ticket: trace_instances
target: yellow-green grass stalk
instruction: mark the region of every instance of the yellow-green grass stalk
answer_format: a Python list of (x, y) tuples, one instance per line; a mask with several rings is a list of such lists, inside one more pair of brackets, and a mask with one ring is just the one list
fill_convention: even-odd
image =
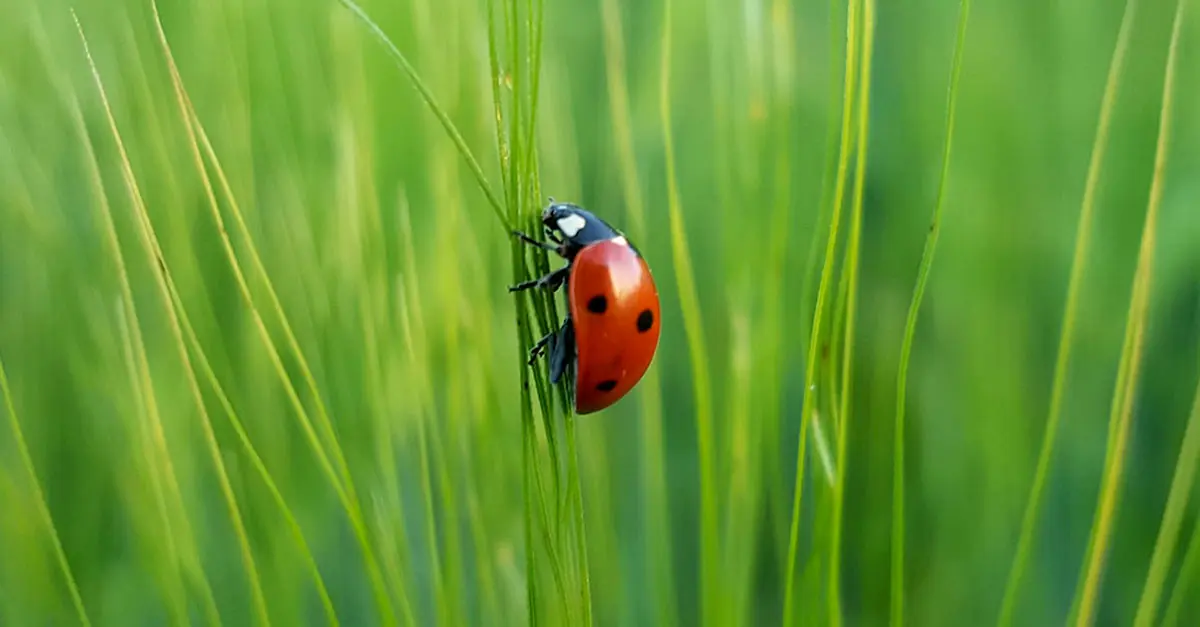
[[(76, 101), (74, 116), (85, 152), (99, 210), (105, 224), (106, 242), (114, 259), (121, 288), (121, 297), (116, 310), (117, 322), (124, 358), (138, 415), (144, 415), (145, 424), (140, 425), (141, 446), (155, 507), (162, 529), (166, 555), (160, 556), (168, 572), (161, 583), (172, 617), (181, 624), (190, 624), (185, 587), (181, 570), (183, 557), (178, 543), (190, 544), (191, 558), (197, 551), (185, 515), (183, 529), (177, 534), (173, 526), (165, 489), (169, 488), (174, 501), (182, 501), (170, 456), (161, 454), (160, 447), (165, 446), (162, 427), (138, 316), (134, 304), (131, 285), (117, 236), (112, 214), (103, 185), (98, 162)], [(220, 619), (210, 586), (201, 568), (199, 574), (209, 624), (220, 625)]]
[(1115, 514), (1125, 464), (1133, 402), (1138, 387), (1148, 306), (1153, 274), (1153, 262), (1157, 241), (1158, 216), (1166, 178), (1179, 44), (1186, 4), (1185, 0), (1177, 0), (1163, 81), (1162, 97), (1153, 173), (1127, 317), (1124, 343), (1111, 407), (1109, 436), (1106, 450), (1103, 479), (1089, 540), (1087, 559), (1073, 604), (1075, 624), (1082, 627), (1092, 624), (1095, 618), (1103, 570), (1115, 523)]
[(1076, 232), (1073, 256), (1050, 395), (1049, 409), (1033, 481), (1027, 501), (1015, 553), (1006, 584), (998, 621), (999, 627), (1006, 627), (1011, 624), (1016, 607), (1022, 577), (1032, 551), (1034, 535), (1057, 436), (1078, 312), (1080, 292), (1090, 246), (1095, 203), (1103, 160), (1106, 152), (1113, 111), (1122, 76), (1138, 0), (1127, 0), (1109, 67), (1087, 173)]
[(1134, 627), (1149, 627), (1153, 624), (1159, 610), (1164, 584), (1171, 565), (1181, 526), (1200, 460), (1200, 381), (1194, 394), (1192, 407), (1185, 428), (1167, 501), (1165, 506), (1146, 579), (1133, 623)]
[(37, 471), (23, 432), (10, 387), (3, 360), (0, 355), (0, 392), (3, 396), (4, 408), (8, 418), (9, 425), (21, 459), (21, 463), (27, 473), (36, 506), (37, 513), (45, 527), (53, 547), (55, 558), (68, 589), (72, 604), (80, 623), (86, 627), (90, 627), (91, 623), (81, 594), (65, 552), (38, 478)]
[[(1189, 596), (1187, 592), (1200, 573), (1200, 518), (1196, 518), (1193, 530), (1188, 546), (1181, 560), (1176, 580), (1163, 613), (1163, 620), (1160, 624), (1164, 627), (1173, 627), (1180, 624), (1180, 618), (1185, 605), (1190, 599), (1194, 605), (1196, 597), (1194, 593)], [(1193, 410), (1191, 421), (1196, 421), (1196, 411)]]
[(785, 571), (783, 621), (784, 627), (790, 627), (795, 619), (795, 575), (804, 480), (807, 459), (806, 455), (808, 432), (816, 407), (817, 364), (820, 353), (826, 304), (831, 283), (844, 200), (846, 177), (851, 149), (852, 111), (855, 97), (859, 58), (860, 18), (860, 0), (847, 0), (846, 47), (839, 153), (830, 223), (807, 349), (803, 400), (802, 404), (787, 552), (784, 563)]
[[(105, 241), (113, 258), (120, 287), (120, 297), (116, 308), (118, 332), (124, 360), (137, 412), (145, 421), (138, 430), (153, 501), (163, 536), (164, 551), (153, 550), (164, 570), (160, 581), (169, 611), (177, 623), (188, 624), (187, 596), (182, 569), (184, 557), (178, 544), (187, 544), (188, 558), (191, 564), (196, 564), (197, 549), (185, 513), (183, 521), (183, 530), (177, 531), (171, 522), (172, 514), (165, 489), (170, 489), (172, 502), (182, 503), (171, 455), (165, 453), (165, 438), (154, 390), (138, 316), (134, 306), (132, 287), (122, 254), (94, 147), (84, 121), (78, 99), (70, 86), (66, 85), (64, 94), (71, 107), (71, 116), (83, 150), (83, 161), (88, 173), (91, 190), (99, 216), (104, 225)], [(206, 614), (211, 624), (220, 624), (220, 619), (210, 585), (202, 569), (196, 569)]]
[[(71, 100), (73, 118), (83, 146), (93, 191), (105, 229), (106, 242), (114, 259), (121, 288), (121, 303), (117, 310), (118, 324), (132, 387), (140, 413), (144, 413), (146, 422), (141, 430), (142, 447), (157, 512), (163, 529), (167, 555), (168, 580), (163, 582), (170, 610), (177, 622), (190, 624), (186, 589), (181, 569), (186, 569), (198, 587), (205, 617), (209, 625), (220, 625), (222, 621), (212, 588), (199, 557), (200, 552), (180, 487), (178, 475), (168, 442), (139, 318), (135, 304), (127, 265), (124, 260), (100, 171), (100, 166), (77, 99), (72, 93)], [(81, 25), (73, 13), (73, 18), (96, 83), (101, 84)]]
[(897, 385), (896, 416), (894, 427), (892, 530), (891, 539), (890, 622), (893, 627), (899, 627), (904, 621), (905, 515), (905, 410), (909, 363), (920, 309), (935, 253), (941, 226), (951, 158), (959, 80), (964, 52), (971, 0), (960, 0), (957, 30), (946, 103), (941, 171), (935, 203), (920, 263), (916, 282), (907, 316), (900, 354)]
[[(522, 90), (518, 4), (513, 0), (506, 3), (504, 19), (512, 66), (508, 75), (514, 96), (510, 101), (508, 138), (504, 136), (504, 113), (493, 4), (488, 5), (488, 35), (500, 165), (505, 185), (505, 201), (503, 205), (488, 183), (480, 166), (444, 108), (439, 105), (432, 92), (412, 65), (379, 27), (352, 0), (339, 0), (360, 18), (385, 46), (441, 123), (474, 175), (479, 186), (506, 230), (535, 221), (532, 203), (537, 187), (536, 151), (532, 145), (522, 146), (524, 137), (532, 138), (536, 96)], [(532, 424), (532, 397), (528, 372), (521, 354), (522, 417), (525, 433), (524, 467), (527, 487), (537, 490), (537, 495), (526, 491), (527, 594), (532, 621), (536, 622), (539, 603), (536, 583), (539, 576), (533, 542), (532, 498), (536, 495), (542, 510), (542, 521), (547, 522)], [(553, 299), (548, 295), (539, 298), (516, 293), (517, 335), (523, 347), (533, 343), (533, 325), (525, 305), (528, 298), (538, 316), (544, 333), (552, 323), (546, 309), (553, 311)], [(590, 590), (587, 584), (585, 538), (582, 528), (582, 505), (576, 497), (576, 551), (578, 559), (582, 617), (590, 617)], [(539, 371), (533, 377), (550, 447), (557, 505), (559, 465), (548, 393)], [(537, 42), (530, 48), (528, 73), (535, 90), (537, 85), (542, 23), (542, 4), (539, 0), (536, 9), (531, 1), (527, 3), (529, 37)], [(515, 281), (521, 281), (529, 276), (523, 244), (514, 239), (511, 250)], [(551, 568), (558, 586), (563, 586), (555, 548), (559, 535), (547, 524), (546, 546), (550, 552)], [(544, 251), (533, 252), (536, 266), (549, 267)], [(560, 398), (565, 409), (566, 401), (564, 387), (560, 385)], [(523, 98), (530, 101), (528, 114), (523, 114)], [(578, 483), (577, 470), (569, 467), (574, 483)], [(562, 597), (563, 607), (569, 602)]]
[[(381, 620), (388, 624), (396, 622), (393, 604), (385, 582), (348, 466), (310, 369), (255, 245), (223, 168), (185, 89), (164, 34), (162, 44), (189, 142), (193, 159), (205, 191), (210, 211), (218, 230), (227, 259), (236, 278), (241, 295), (254, 319), (254, 323), (307, 437), (346, 511), (363, 554)], [(233, 248), (210, 177), (204, 163), (205, 158), (211, 163), (229, 209), (271, 300), (272, 305), (317, 405), (321, 425), (338, 466), (336, 470), (309, 419), (308, 413), (284, 368), (281, 358), (250, 289), (240, 261)]]
[(72, 12), (109, 124), (121, 161), (123, 177), (140, 226), (139, 232), (150, 264), (155, 268), (155, 277), (168, 312), (171, 326), (188, 381), (188, 385), (200, 414), (204, 435), (238, 541), (251, 592), (256, 622), (261, 625), (270, 625), (269, 611), (257, 567), (241, 513), (206, 407), (184, 340), (178, 317), (172, 305), (166, 281), (167, 265), (154, 241), (153, 228), (107, 97), (102, 79), (91, 55), (86, 36), (77, 16)]
[(846, 476), (849, 465), (846, 456), (846, 446), (850, 425), (855, 329), (857, 310), (858, 280), (864, 187), (867, 174), (868, 138), (870, 111), (870, 92), (875, 20), (875, 0), (864, 0), (863, 13), (863, 34), (860, 87), (858, 105), (856, 161), (850, 225), (844, 272), (847, 277), (847, 299), (842, 347), (840, 401), (835, 421), (836, 435), (836, 449), (830, 543), (827, 623), (839, 627), (843, 621), (841, 601), (841, 563), (842, 521)]
[(708, 359), (701, 313), (683, 220), (682, 203), (678, 186), (671, 109), (671, 76), (673, 17), (673, 0), (664, 0), (660, 46), (659, 108), (665, 163), (665, 179), (675, 277), (690, 355), (695, 403), (700, 489), (700, 607), (702, 624), (708, 625), (722, 616), (720, 573), (718, 569), (718, 516), (717, 487), (714, 474), (712, 427), (712, 404)]

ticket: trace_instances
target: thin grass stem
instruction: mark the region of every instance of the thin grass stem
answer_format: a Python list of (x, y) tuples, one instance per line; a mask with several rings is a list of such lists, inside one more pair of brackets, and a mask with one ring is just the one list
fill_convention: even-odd
[(933, 261), (940, 232), (950, 166), (959, 81), (971, 2), (967, 0), (960, 0), (956, 38), (947, 97), (942, 165), (935, 204), (918, 271), (917, 279), (909, 309), (900, 354), (897, 387), (896, 416), (894, 429), (893, 488), (890, 611), (890, 622), (893, 627), (900, 627), (904, 620), (904, 582), (905, 530), (904, 496), (905, 480), (905, 418), (908, 371), (920, 308)]
[(34, 495), (38, 514), (45, 526), (53, 547), (56, 561), (66, 583), (73, 607), (81, 624), (86, 627), (90, 627), (91, 623), (81, 595), (38, 478), (36, 468), (23, 432), (13, 399), (3, 360), (0, 357), (0, 388), (9, 422), (22, 464), (28, 476)]
[(843, 346), (840, 399), (836, 422), (836, 459), (830, 544), (828, 598), (828, 624), (838, 627), (843, 623), (841, 600), (841, 544), (846, 475), (849, 465), (846, 456), (851, 410), (850, 400), (852, 388), (854, 347), (856, 326), (859, 265), (864, 187), (866, 178), (870, 111), (870, 93), (875, 21), (875, 0), (864, 0), (863, 13), (863, 32), (855, 175), (852, 203), (850, 231), (847, 246), (845, 270), (848, 280)]
[(478, 185), (483, 193), (496, 216), (507, 231), (512, 231), (512, 225), (504, 214), (500, 201), (492, 190), (482, 169), (454, 124), (411, 64), (379, 26), (352, 0), (338, 0), (360, 19), (388, 50), (430, 108), (452, 140), (475, 177)]
[(1164, 584), (1169, 570), (1188, 501), (1200, 460), (1200, 381), (1195, 390), (1192, 406), (1183, 436), (1172, 481), (1143, 590), (1134, 619), (1133, 627), (1151, 627), (1159, 607)]
[(1186, 1), (1177, 0), (1163, 81), (1161, 109), (1153, 173), (1126, 326), (1126, 343), (1121, 355), (1119, 369), (1127, 372), (1126, 381), (1119, 381), (1112, 400), (1110, 437), (1106, 453), (1104, 478), (1089, 541), (1090, 549), (1081, 584), (1077, 590), (1074, 604), (1078, 607), (1075, 623), (1080, 627), (1091, 625), (1095, 616), (1102, 574), (1115, 521), (1115, 513), (1127, 449), (1133, 402), (1138, 386), (1157, 235), (1158, 215), (1165, 184), (1171, 129), (1177, 59)]
[(1176, 580), (1164, 611), (1164, 616), (1161, 627), (1173, 627), (1178, 624), (1185, 603), (1189, 600), (1194, 602), (1198, 595), (1187, 595), (1188, 590), (1193, 582), (1200, 573), (1200, 517), (1197, 517), (1193, 527), (1192, 535), (1180, 564)]
[(845, 192), (845, 182), (851, 148), (852, 110), (854, 102), (858, 64), (860, 28), (859, 20), (860, 0), (847, 0), (847, 38), (843, 92), (840, 141), (833, 202), (824, 258), (809, 337), (800, 430), (798, 441), (787, 554), (785, 561), (785, 578), (783, 616), (783, 627), (790, 627), (794, 620), (795, 574), (805, 470), (808, 432), (815, 410), (816, 397), (817, 363), (820, 352), (826, 301), (830, 289)]
[(1031, 554), (1037, 520), (1056, 440), (1066, 385), (1066, 379), (1074, 334), (1083, 275), (1088, 256), (1095, 202), (1101, 168), (1108, 143), (1109, 129), (1124, 66), (1138, 0), (1127, 0), (1107, 76), (1084, 191), (1076, 233), (1073, 257), (1051, 391), (1049, 409), (1036, 469), (1026, 506), (1016, 550), (1006, 584), (998, 622), (999, 627), (1011, 625), (1019, 592), (1020, 582)]
[(101, 78), (93, 58), (82, 26), (73, 10), (72, 15), (83, 46), (120, 157), (122, 172), (140, 228), (139, 232), (150, 263), (156, 270), (155, 277), (168, 310), (171, 325), (188, 380), (188, 385), (201, 417), (201, 425), (239, 546), (247, 574), (256, 621), (262, 625), (270, 625), (269, 613), (253, 553), (241, 514), (201, 392), (184, 343), (175, 312), (171, 304), (164, 277), (168, 273), (166, 263), (154, 240), (153, 229), (121, 135), (119, 131)]

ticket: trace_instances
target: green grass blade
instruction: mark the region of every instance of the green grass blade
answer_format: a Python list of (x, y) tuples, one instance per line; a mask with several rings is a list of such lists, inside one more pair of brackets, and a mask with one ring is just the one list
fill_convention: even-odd
[(152, 226), (120, 134), (116, 125), (101, 78), (92, 58), (82, 26), (73, 12), (75, 23), (84, 46), (92, 74), (95, 80), (120, 157), (125, 182), (140, 225), (139, 232), (151, 266), (155, 268), (155, 278), (168, 311), (170, 323), (185, 371), (188, 376), (188, 385), (200, 415), (206, 442), (242, 555), (248, 578), (257, 622), (262, 625), (270, 625), (269, 613), (253, 553), (237, 501), (212, 426), (182, 335), (176, 313), (171, 304), (166, 285), (167, 265), (155, 239)]
[(843, 93), (839, 154), (831, 214), (825, 252), (810, 332), (798, 444), (787, 554), (785, 561), (783, 627), (790, 627), (794, 619), (795, 574), (805, 470), (808, 432), (816, 407), (817, 360), (820, 354), (826, 300), (830, 289), (845, 191), (845, 182), (851, 148), (852, 111), (855, 93), (859, 58), (859, 0), (847, 0), (847, 41)]
[(971, 0), (960, 0), (956, 39), (947, 98), (943, 152), (941, 170), (936, 201), (907, 318), (900, 356), (898, 374), (895, 429), (893, 434), (894, 446), (891, 575), (891, 603), (890, 620), (893, 627), (902, 626), (904, 618), (904, 491), (905, 478), (904, 465), (905, 409), (909, 362), (920, 308), (937, 245), (948, 179), (958, 91)]
[(1184, 607), (1184, 603), (1190, 599), (1194, 602), (1196, 595), (1188, 596), (1187, 592), (1191, 584), (1200, 574), (1200, 516), (1195, 521), (1191, 538), (1181, 562), (1175, 584), (1165, 609), (1162, 627), (1173, 627), (1179, 624), (1180, 615)]
[(426, 102), (449, 136), (475, 176), (479, 186), (497, 217), (506, 230), (512, 230), (512, 225), (505, 216), (499, 199), (492, 190), (481, 167), (454, 124), (411, 64), (379, 26), (352, 0), (338, 0), (359, 18), (387, 49)]
[(91, 623), (76, 581), (64, 550), (38, 478), (36, 469), (26, 441), (14, 403), (3, 360), (0, 357), (0, 392), (3, 396), (4, 405), (23, 466), (27, 473), (34, 494), (38, 512), (52, 543), (56, 560), (68, 589), (74, 609), (81, 624), (86, 627), (90, 627)]
[[(219, 232), (222, 245), (241, 294), (251, 313), (258, 333), (312, 447), (335, 489), (350, 520), (364, 557), (381, 619), (391, 624), (395, 619), (391, 600), (377, 559), (374, 554), (360, 503), (343, 453), (310, 368), (255, 245), (228, 180), (204, 129), (188, 97), (164, 34), (159, 30), (160, 39), (187, 134), (189, 147), (206, 195), (208, 207)], [(253, 263), (261, 278), (299, 366), (317, 405), (319, 418), (339, 468), (334, 468), (285, 369), (278, 351), (267, 329), (259, 309), (251, 293), (241, 264), (230, 240), (208, 172), (204, 165), (205, 155), (212, 164), (239, 231), (246, 243)]]
[(1145, 583), (1134, 620), (1133, 627), (1150, 627), (1155, 619), (1161, 598), (1163, 586), (1169, 570), (1189, 497), (1200, 460), (1200, 382), (1198, 382), (1191, 409), (1182, 440), (1172, 481)]
[(1115, 511), (1124, 467), (1133, 401), (1138, 385), (1145, 328), (1157, 238), (1158, 215), (1165, 183), (1178, 50), (1186, 1), (1178, 0), (1175, 13), (1163, 82), (1161, 108), (1153, 174), (1127, 320), (1125, 345), (1121, 355), (1119, 370), (1127, 372), (1125, 380), (1119, 377), (1112, 403), (1110, 420), (1112, 425), (1106, 453), (1104, 478), (1089, 541), (1089, 557), (1073, 604), (1078, 608), (1075, 623), (1080, 627), (1091, 625), (1095, 616), (1103, 568), (1115, 521)]
[(831, 625), (838, 626), (842, 625), (841, 588), (841, 550), (842, 520), (846, 475), (849, 465), (845, 455), (851, 413), (850, 398), (852, 387), (854, 345), (857, 308), (858, 281), (864, 186), (866, 180), (870, 102), (871, 69), (873, 53), (875, 18), (875, 0), (864, 0), (863, 23), (862, 63), (858, 109), (857, 151), (850, 229), (846, 256), (847, 262), (848, 290), (845, 318), (841, 380), (840, 407), (837, 413), (836, 464), (830, 544), (828, 599), (828, 620)]
[(1076, 235), (1071, 268), (1050, 397), (1049, 409), (1036, 469), (1026, 506), (1016, 550), (1005, 588), (998, 624), (1002, 627), (1010, 625), (1015, 611), (1021, 578), (1030, 557), (1044, 489), (1053, 455), (1066, 385), (1066, 378), (1074, 335), (1083, 273), (1087, 263), (1096, 196), (1101, 168), (1108, 143), (1108, 135), (1133, 25), (1137, 0), (1127, 0), (1109, 67), (1087, 174)]

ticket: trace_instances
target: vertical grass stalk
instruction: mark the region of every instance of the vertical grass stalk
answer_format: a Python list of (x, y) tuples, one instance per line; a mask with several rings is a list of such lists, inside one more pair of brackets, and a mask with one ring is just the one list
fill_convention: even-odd
[(894, 428), (893, 489), (891, 556), (890, 622), (895, 627), (902, 625), (904, 618), (904, 532), (905, 443), (905, 407), (909, 364), (920, 307), (930, 272), (939, 235), (948, 179), (958, 91), (971, 0), (960, 0), (956, 42), (954, 50), (947, 99), (941, 172), (935, 204), (918, 271), (917, 279), (909, 309), (900, 354), (897, 388), (896, 416)]
[(844, 76), (839, 154), (828, 235), (809, 339), (796, 463), (788, 547), (785, 562), (785, 579), (783, 617), (783, 627), (790, 627), (794, 620), (795, 573), (806, 459), (806, 448), (809, 427), (815, 410), (816, 396), (817, 364), (822, 333), (826, 301), (831, 283), (845, 191), (845, 182), (851, 148), (852, 113), (856, 87), (859, 49), (861, 0), (847, 0), (847, 38)]
[(846, 476), (849, 465), (846, 458), (846, 446), (850, 421), (854, 347), (864, 186), (867, 174), (868, 133), (870, 114), (870, 92), (875, 20), (875, 0), (864, 0), (863, 13), (863, 34), (855, 174), (850, 229), (846, 252), (848, 287), (844, 332), (840, 398), (840, 407), (837, 413), (836, 461), (830, 546), (828, 597), (828, 620), (830, 625), (840, 626), (843, 621), (840, 592), (842, 519)]

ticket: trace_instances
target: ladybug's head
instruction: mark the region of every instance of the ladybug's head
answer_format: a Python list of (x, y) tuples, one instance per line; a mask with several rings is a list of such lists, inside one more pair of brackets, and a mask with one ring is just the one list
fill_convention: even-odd
[(611, 239), (620, 235), (616, 230), (590, 212), (574, 204), (556, 202), (552, 199), (542, 215), (542, 222), (549, 231), (561, 233), (567, 242), (577, 248), (599, 241)]

